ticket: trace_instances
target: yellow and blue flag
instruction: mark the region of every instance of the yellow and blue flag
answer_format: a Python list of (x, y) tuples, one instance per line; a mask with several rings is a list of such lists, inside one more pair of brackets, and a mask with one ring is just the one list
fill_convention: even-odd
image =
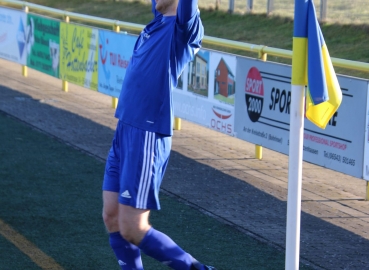
[(328, 50), (326, 45), (317, 19), (314, 5), (312, 0), (301, 0), (296, 1), (293, 46), (292, 83), (295, 85), (307, 85), (306, 100), (306, 117), (317, 126), (324, 129), (340, 105), (342, 100), (342, 94), (330, 57)]

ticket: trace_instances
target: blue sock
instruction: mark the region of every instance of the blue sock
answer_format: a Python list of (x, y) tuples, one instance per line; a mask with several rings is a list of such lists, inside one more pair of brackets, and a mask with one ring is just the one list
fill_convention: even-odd
[(143, 270), (143, 266), (142, 264), (140, 251), (138, 247), (128, 242), (121, 236), (119, 232), (109, 233), (109, 238), (110, 244), (118, 260), (118, 264), (119, 264), (122, 270)]
[(142, 251), (149, 256), (174, 269), (187, 270), (191, 269), (192, 265), (195, 261), (191, 255), (187, 253), (183, 250), (170, 238), (166, 235), (152, 228), (146, 233), (146, 234), (139, 246)]

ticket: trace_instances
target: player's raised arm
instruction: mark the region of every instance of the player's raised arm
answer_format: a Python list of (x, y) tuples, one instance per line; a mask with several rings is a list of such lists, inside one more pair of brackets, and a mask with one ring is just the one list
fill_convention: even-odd
[(198, 9), (198, 0), (177, 0), (179, 1), (177, 11), (177, 19), (179, 23), (180, 24), (184, 24), (188, 22), (196, 13)]

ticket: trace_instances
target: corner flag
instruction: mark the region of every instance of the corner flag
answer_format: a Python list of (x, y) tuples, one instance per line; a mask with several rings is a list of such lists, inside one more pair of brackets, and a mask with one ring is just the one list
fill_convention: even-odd
[[(342, 93), (326, 46), (316, 17), (315, 10), (312, 0), (295, 0), (294, 15), (293, 53), (292, 58), (291, 97), (290, 117), (288, 186), (287, 203), (286, 238), (286, 251), (285, 270), (299, 270), (299, 262), (300, 238), (302, 183), (302, 171), (304, 124), (304, 115), (317, 126), (324, 129), (329, 121), (340, 105), (342, 100)], [(305, 95), (306, 97), (305, 106), (306, 112), (304, 112), (304, 105)], [(308, 87), (306, 92), (306, 84)]]
[[(300, 79), (300, 84), (307, 84), (306, 103), (306, 117), (317, 126), (324, 129), (340, 105), (342, 100), (342, 94), (330, 57), (328, 50), (326, 45), (317, 19), (314, 5), (312, 0), (308, 0), (304, 2), (304, 7), (297, 12), (300, 14), (295, 14), (295, 19), (298, 18), (299, 22), (294, 30), (294, 40), (297, 39), (294, 43), (299, 47), (294, 55), (299, 59), (305, 62), (307, 56), (307, 73), (299, 77), (294, 77)], [(300, 71), (291, 71), (295, 73)]]

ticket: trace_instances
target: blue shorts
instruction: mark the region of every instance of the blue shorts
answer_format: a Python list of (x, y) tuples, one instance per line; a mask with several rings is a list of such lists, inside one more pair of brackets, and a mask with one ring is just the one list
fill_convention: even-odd
[(107, 159), (105, 170), (103, 185), (103, 191), (119, 192), (119, 203), (141, 209), (160, 209), (159, 196), (159, 190), (168, 163), (171, 147), (172, 138), (152, 132), (146, 131), (130, 126), (118, 121), (117, 127)]

